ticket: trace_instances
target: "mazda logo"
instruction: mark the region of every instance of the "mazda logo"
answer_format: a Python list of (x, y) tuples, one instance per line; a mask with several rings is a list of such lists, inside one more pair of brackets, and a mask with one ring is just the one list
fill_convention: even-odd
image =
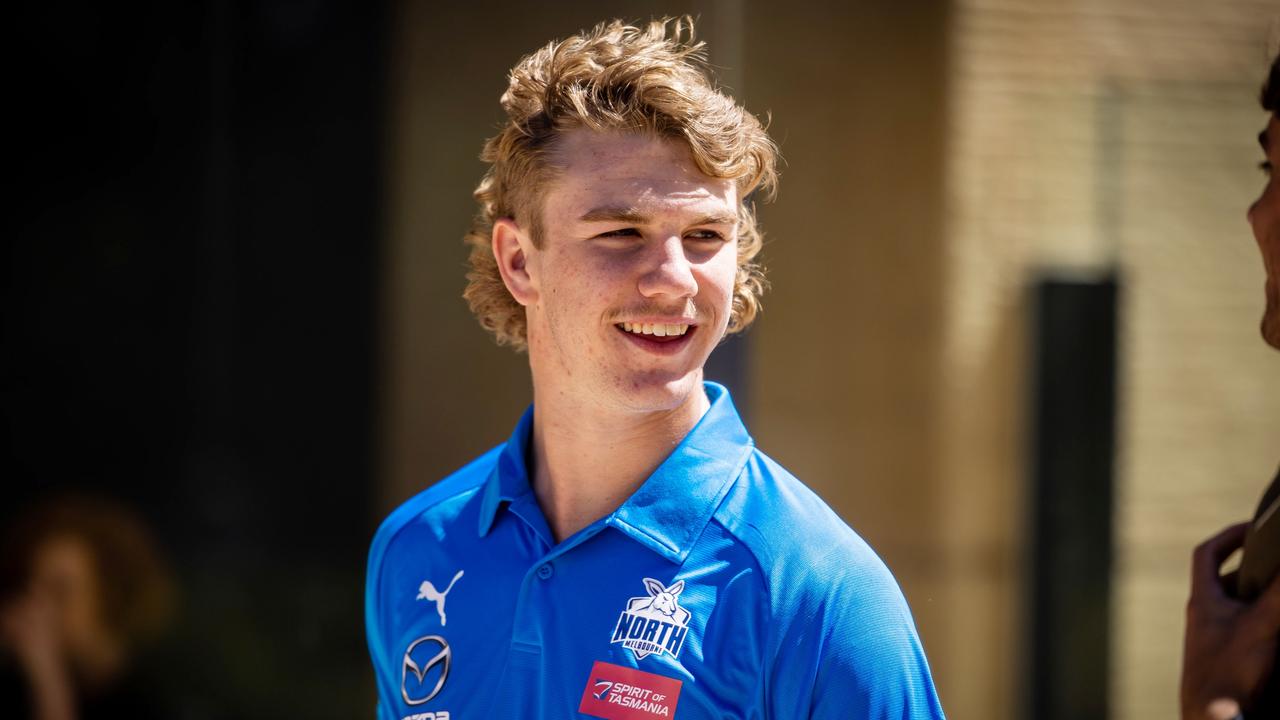
[[(413, 641), (407, 648), (403, 657), (402, 678), (402, 697), (408, 705), (420, 705), (429, 701), (440, 693), (446, 682), (451, 667), (451, 649), (443, 637), (436, 635), (428, 635)], [(408, 679), (410, 672), (416, 677), (419, 690), (424, 689), (427, 676), (437, 667), (440, 667), (439, 678), (426, 696), (415, 699), (409, 694)], [(416, 654), (419, 660), (415, 660), (415, 648), (425, 643), (434, 643), (440, 648), (431, 655), (427, 655), (428, 649)]]

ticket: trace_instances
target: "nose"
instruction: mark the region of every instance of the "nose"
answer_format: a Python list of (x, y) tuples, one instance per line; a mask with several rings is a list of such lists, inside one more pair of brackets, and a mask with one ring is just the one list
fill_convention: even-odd
[(673, 297), (693, 297), (697, 292), (698, 287), (685, 251), (682, 240), (678, 235), (666, 239), (656, 247), (652, 267), (640, 277), (639, 290), (646, 297), (668, 296)]
[(1246, 213), (1246, 220), (1252, 225), (1254, 221), (1254, 214), (1261, 200), (1261, 196), (1248, 206)]

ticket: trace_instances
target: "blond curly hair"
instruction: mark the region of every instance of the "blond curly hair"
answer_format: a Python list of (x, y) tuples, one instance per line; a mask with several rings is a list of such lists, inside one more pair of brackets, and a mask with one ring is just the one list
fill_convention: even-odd
[(711, 80), (703, 42), (695, 40), (693, 19), (687, 17), (655, 19), (640, 28), (615, 20), (548, 45), (527, 56), (514, 67), (501, 102), (508, 118), (499, 133), (486, 141), (480, 158), (490, 166), (473, 194), (481, 208), (465, 238), (470, 250), (468, 285), (463, 295), (482, 326), (492, 332), (499, 344), (510, 344), (518, 350), (526, 349), (526, 314), (504, 285), (490, 243), (495, 220), (510, 217), (529, 229), (535, 248), (543, 242), (541, 193), (553, 176), (549, 153), (560, 136), (574, 129), (649, 133), (686, 142), (697, 167), (708, 176), (735, 180), (743, 200), (739, 215), (737, 272), (727, 333), (743, 331), (757, 316), (766, 285), (763, 268), (754, 261), (762, 246), (762, 233), (755, 218), (752, 197), (771, 197), (776, 185), (778, 150), (760, 121), (730, 97), (719, 91)]

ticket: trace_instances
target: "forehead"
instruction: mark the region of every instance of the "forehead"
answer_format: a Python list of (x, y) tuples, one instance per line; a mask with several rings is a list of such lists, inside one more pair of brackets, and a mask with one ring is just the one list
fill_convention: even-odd
[(561, 137), (552, 159), (560, 171), (545, 195), (548, 214), (572, 213), (575, 218), (596, 207), (630, 207), (646, 213), (685, 211), (692, 213), (736, 214), (737, 188), (735, 180), (704, 175), (694, 162), (687, 146), (679, 141), (632, 133), (604, 133), (579, 128)]

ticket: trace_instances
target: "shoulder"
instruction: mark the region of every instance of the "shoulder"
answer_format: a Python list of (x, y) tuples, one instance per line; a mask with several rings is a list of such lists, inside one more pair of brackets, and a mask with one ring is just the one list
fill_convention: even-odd
[(369, 579), (375, 578), (381, 561), (394, 547), (407, 528), (423, 524), (438, 525), (450, 524), (459, 520), (459, 515), (466, 503), (482, 489), (504, 446), (500, 445), (483, 454), (463, 467), (404, 502), (384, 519), (374, 537), (369, 554)]
[(766, 454), (755, 450), (715, 517), (756, 560), (768, 599), (770, 636), (766, 652), (767, 669), (774, 681), (767, 692), (774, 711), (781, 716), (844, 717), (851, 697), (873, 717), (942, 718), (925, 656), (908, 605), (893, 575), (873, 549), (814, 492)]
[(369, 552), (365, 588), (365, 608), (366, 638), (379, 673), (380, 685), (394, 674), (392, 668), (381, 665), (390, 658), (384, 641), (395, 634), (391, 625), (394, 617), (385, 587), (401, 584), (414, 568), (415, 548), (420, 552), (424, 540), (429, 536), (440, 542), (455, 534), (448, 532), (455, 527), (462, 531), (455, 536), (466, 537), (466, 520), (471, 517), (470, 534), (473, 538), (477, 533), (473, 498), (480, 492), (503, 447), (499, 445), (403, 503), (384, 520), (375, 535)]
[(749, 458), (739, 478), (716, 513), (715, 519), (747, 547), (761, 567), (776, 603), (781, 604), (818, 600), (850, 592), (871, 600), (889, 600), (898, 605), (901, 594), (889, 570), (870, 546), (815, 493), (774, 460), (756, 449)]

